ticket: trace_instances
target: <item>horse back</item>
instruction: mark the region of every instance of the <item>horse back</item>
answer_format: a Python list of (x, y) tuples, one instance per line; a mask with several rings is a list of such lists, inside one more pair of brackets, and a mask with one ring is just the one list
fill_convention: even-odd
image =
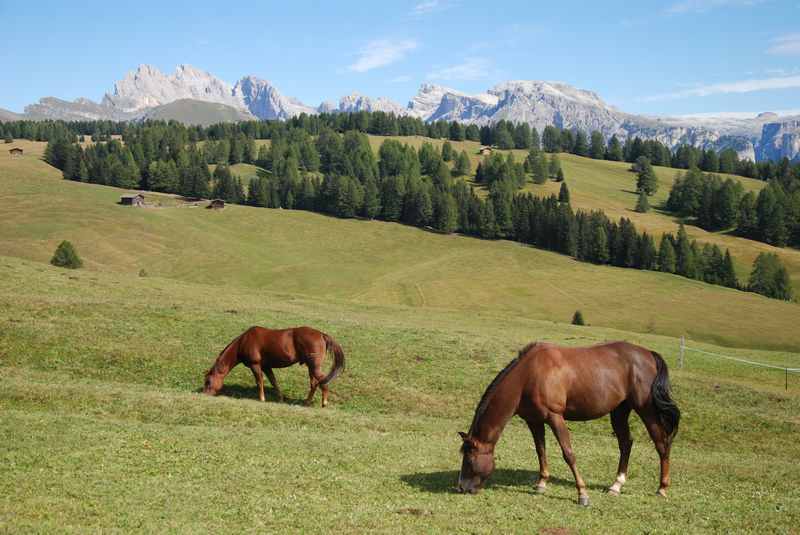
[(548, 344), (537, 344), (525, 356), (528, 361), (528, 384), (525, 390), (536, 411), (541, 414), (552, 412), (563, 414), (565, 418), (573, 420), (586, 420), (600, 417), (608, 413), (625, 401), (629, 401), (633, 408), (641, 406), (649, 400), (650, 385), (655, 374), (655, 362), (648, 350), (625, 342), (613, 342), (589, 347), (564, 347)]

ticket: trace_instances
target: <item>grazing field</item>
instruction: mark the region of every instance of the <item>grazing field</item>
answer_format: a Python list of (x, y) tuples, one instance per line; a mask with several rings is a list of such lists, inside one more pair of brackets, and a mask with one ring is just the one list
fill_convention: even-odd
[[(0, 441), (0, 530), (48, 532), (135, 531), (401, 532), (528, 533), (546, 529), (607, 532), (788, 532), (800, 523), (800, 498), (796, 491), (800, 398), (798, 377), (785, 392), (782, 377), (769, 371), (699, 359), (678, 371), (675, 339), (596, 328), (582, 328), (512, 317), (486, 317), (461, 312), (332, 302), (257, 290), (222, 287), (91, 270), (70, 271), (8, 257), (0, 257)], [(497, 449), (497, 470), (483, 494), (467, 497), (453, 492), (460, 461), (456, 431), (465, 430), (484, 387), (526, 341), (537, 338), (576, 346), (622, 337), (660, 351), (671, 366), (674, 395), (683, 410), (682, 426), (672, 452), (673, 482), (668, 500), (656, 498), (657, 457), (641, 423), (632, 421), (635, 442), (629, 480), (620, 499), (604, 494), (616, 470), (617, 446), (607, 420), (570, 424), (579, 466), (590, 488), (591, 508), (576, 507), (572, 477), (548, 431), (552, 483), (544, 496), (533, 494), (536, 464), (531, 437), (522, 421), (512, 420)], [(250, 373), (236, 368), (219, 398), (198, 395), (203, 372), (232, 337), (251, 324), (286, 326), (304, 323), (322, 328), (343, 344), (348, 358), (348, 371), (332, 383), (331, 408), (299, 406), (307, 386), (305, 369), (296, 367), (276, 372), (290, 403), (258, 403)], [(798, 364), (797, 354), (748, 351), (749, 358)]]
[(116, 205), (121, 190), (61, 180), (59, 172), (29, 155), (18, 160), (0, 159), (0, 187), (4, 193), (4, 210), (0, 212), (0, 251), (8, 255), (46, 263), (61, 240), (68, 239), (76, 246), (89, 270), (136, 274), (142, 269), (154, 276), (231, 287), (246, 287), (363, 304), (403, 304), (425, 309), (451, 309), (470, 315), (494, 314), (509, 317), (569, 322), (575, 309), (581, 309), (589, 324), (631, 331), (690, 337), (731, 346), (799, 350), (800, 334), (796, 328), (798, 305), (666, 274), (585, 264), (561, 255), (506, 241), (493, 242), (453, 235), (445, 236), (392, 223), (337, 219), (307, 212), (231, 206), (218, 213), (198, 208), (140, 209)]
[[(231, 206), (220, 212), (195, 208), (125, 208), (116, 204), (122, 190), (65, 181), (38, 158), (44, 145), (20, 141), (27, 155), (15, 160), (0, 158), (0, 445), (0, 532), (187, 531), (298, 533), (697, 532), (791, 532), (800, 522), (800, 496), (797, 491), (800, 421), (800, 376), (791, 376), (786, 391), (783, 373), (690, 354), (679, 370), (677, 336), (688, 334), (692, 347), (777, 365), (800, 367), (799, 306), (658, 273), (594, 266), (517, 244), (440, 235), (389, 223), (336, 219), (304, 212)], [(578, 466), (589, 487), (592, 507), (578, 508), (572, 478), (550, 431), (547, 436), (552, 481), (545, 496), (533, 494), (537, 466), (531, 436), (523, 422), (512, 420), (497, 448), (497, 470), (484, 493), (467, 497), (454, 492), (460, 461), (458, 431), (465, 431), (485, 387), (526, 342), (539, 339), (567, 345), (585, 345), (621, 338), (659, 351), (670, 365), (674, 396), (684, 415), (672, 454), (672, 485), (668, 499), (657, 498), (658, 458), (640, 422), (632, 420), (634, 444), (628, 481), (619, 499), (603, 492), (614, 479), (619, 450), (607, 419), (570, 425)], [(347, 353), (347, 370), (331, 384), (331, 407), (301, 407), (308, 386), (306, 369), (297, 366), (275, 372), (288, 401), (258, 403), (251, 373), (235, 368), (219, 398), (199, 395), (203, 373), (230, 339), (254, 323), (275, 328), (309, 324), (334, 336)], [(66, 271), (46, 264), (58, 242), (72, 240), (86, 268)], [(591, 327), (568, 325), (574, 309), (581, 308)]]

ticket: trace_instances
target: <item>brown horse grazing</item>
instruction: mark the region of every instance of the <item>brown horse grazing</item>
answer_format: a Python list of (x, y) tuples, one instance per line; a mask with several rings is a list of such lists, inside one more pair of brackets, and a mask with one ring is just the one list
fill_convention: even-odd
[[(226, 346), (219, 355), (214, 364), (206, 373), (203, 394), (216, 395), (222, 387), (223, 381), (232, 368), (241, 363), (251, 369), (257, 385), (260, 400), (265, 401), (263, 374), (264, 372), (278, 394), (279, 401), (283, 401), (283, 395), (278, 385), (272, 369), (287, 367), (296, 363), (305, 364), (308, 368), (310, 380), (310, 389), (304, 404), (310, 405), (318, 386), (322, 388), (322, 408), (328, 404), (328, 383), (332, 380), (344, 369), (345, 361), (343, 350), (333, 338), (326, 334), (309, 327), (301, 327), (279, 330), (274, 330), (255, 326), (249, 328)], [(334, 365), (327, 377), (322, 371), (322, 365), (326, 354), (330, 350), (334, 354)]]
[(499, 373), (486, 390), (476, 410), (469, 433), (461, 433), (463, 461), (458, 483), (459, 492), (477, 493), (494, 469), (494, 449), (507, 422), (516, 414), (525, 420), (533, 436), (539, 461), (538, 493), (544, 492), (549, 476), (545, 447), (545, 423), (552, 429), (575, 479), (579, 505), (589, 506), (585, 482), (578, 473), (565, 419), (583, 421), (599, 418), (610, 413), (612, 428), (618, 439), (620, 456), (616, 480), (608, 492), (618, 496), (626, 479), (628, 461), (632, 445), (628, 421), (630, 410), (636, 411), (646, 427), (660, 457), (661, 478), (658, 494), (664, 497), (670, 483), (669, 458), (672, 441), (678, 430), (680, 411), (671, 398), (667, 365), (658, 353), (624, 342), (615, 342), (583, 348), (566, 348), (544, 343), (529, 344)]

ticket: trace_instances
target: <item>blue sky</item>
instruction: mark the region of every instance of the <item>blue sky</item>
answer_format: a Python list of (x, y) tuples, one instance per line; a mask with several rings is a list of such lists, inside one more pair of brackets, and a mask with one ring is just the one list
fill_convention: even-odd
[(203, 2), (79, 2), (15, 2), (0, 0), (2, 46), (0, 50), (0, 107), (16, 111), (44, 96), (101, 98), (128, 71), (145, 62), (169, 73), (181, 62), (203, 69), (231, 83), (248, 73), (270, 80), (281, 91), (314, 106), (324, 99), (336, 99), (355, 90), (371, 96), (387, 96), (405, 104), (422, 82), (438, 83), (467, 92), (479, 92), (508, 79), (560, 80), (596, 92), (606, 101), (626, 111), (662, 115), (800, 109), (800, 0), (699, 0), (572, 2), (425, 0), (389, 2)]

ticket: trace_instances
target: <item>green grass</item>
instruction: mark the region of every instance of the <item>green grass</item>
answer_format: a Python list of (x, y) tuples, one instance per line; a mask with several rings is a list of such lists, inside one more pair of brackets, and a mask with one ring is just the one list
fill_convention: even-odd
[[(729, 531), (780, 532), (797, 525), (800, 500), (795, 490), (800, 377), (784, 392), (780, 374), (700, 358), (677, 370), (675, 339), (520, 319), (429, 310), (422, 316), (415, 307), (365, 305), (317, 300), (268, 292), (193, 284), (168, 279), (86, 271), (71, 271), (0, 256), (0, 441), (0, 531), (233, 531), (261, 529), (270, 532), (534, 532), (543, 528), (566, 528), (580, 531), (665, 532)], [(481, 496), (463, 496), (452, 492), (459, 464), (457, 431), (466, 429), (483, 388), (521, 345), (534, 338), (574, 345), (624, 337), (662, 352), (672, 368), (674, 392), (685, 416), (673, 453), (673, 483), (669, 500), (656, 499), (657, 458), (640, 422), (632, 422), (635, 440), (629, 481), (620, 500), (601, 491), (613, 481), (618, 451), (607, 420), (570, 424), (580, 469), (589, 485), (593, 506), (587, 510), (577, 508), (570, 474), (549, 434), (549, 453), (554, 481), (545, 496), (534, 496), (535, 460), (530, 435), (520, 420), (511, 423), (498, 447), (497, 472)], [(257, 323), (276, 327), (308, 323), (329, 332), (344, 345), (349, 370), (332, 384), (332, 408), (298, 406), (308, 386), (304, 368), (279, 369), (277, 376), (291, 403), (257, 403), (250, 373), (239, 368), (229, 377), (223, 397), (207, 398), (196, 393), (217, 351), (246, 326)], [(798, 363), (796, 354), (747, 352), (754, 359)]]
[[(23, 159), (0, 159), (0, 186), (4, 195), (0, 221), (0, 507), (0, 532), (193, 531), (487, 533), (565, 529), (577, 532), (791, 532), (800, 523), (800, 496), (796, 491), (800, 397), (800, 376), (792, 376), (786, 391), (782, 373), (687, 353), (683, 370), (677, 367), (678, 334), (688, 333), (692, 347), (772, 364), (799, 367), (798, 305), (714, 287), (673, 276), (589, 265), (516, 244), (439, 235), (395, 224), (334, 219), (311, 213), (232, 206), (221, 212), (192, 208), (134, 209), (115, 205), (121, 190), (68, 182), (36, 157), (43, 145), (30, 143)], [(632, 421), (635, 442), (628, 484), (618, 500), (602, 492), (614, 479), (618, 453), (608, 420), (570, 424), (578, 465), (591, 490), (592, 508), (577, 508), (572, 477), (548, 431), (552, 483), (544, 496), (533, 495), (536, 464), (531, 437), (522, 421), (512, 421), (497, 448), (497, 471), (483, 494), (465, 497), (452, 492), (460, 463), (458, 431), (467, 428), (482, 390), (523, 344), (535, 339), (575, 346), (622, 338), (658, 350), (670, 364), (674, 395), (684, 414), (673, 452), (673, 483), (668, 500), (657, 499), (658, 459), (641, 423)], [(309, 385), (304, 367), (276, 371), (289, 403), (257, 402), (251, 373), (239, 367), (229, 376), (221, 397), (199, 395), (203, 373), (230, 339), (252, 324), (279, 327), (308, 324), (332, 334), (346, 349), (348, 370), (332, 384), (330, 408), (300, 406)], [(80, 270), (62, 270), (46, 264), (61, 239), (72, 241), (87, 266)], [(569, 326), (574, 309), (581, 307), (591, 327)]]

